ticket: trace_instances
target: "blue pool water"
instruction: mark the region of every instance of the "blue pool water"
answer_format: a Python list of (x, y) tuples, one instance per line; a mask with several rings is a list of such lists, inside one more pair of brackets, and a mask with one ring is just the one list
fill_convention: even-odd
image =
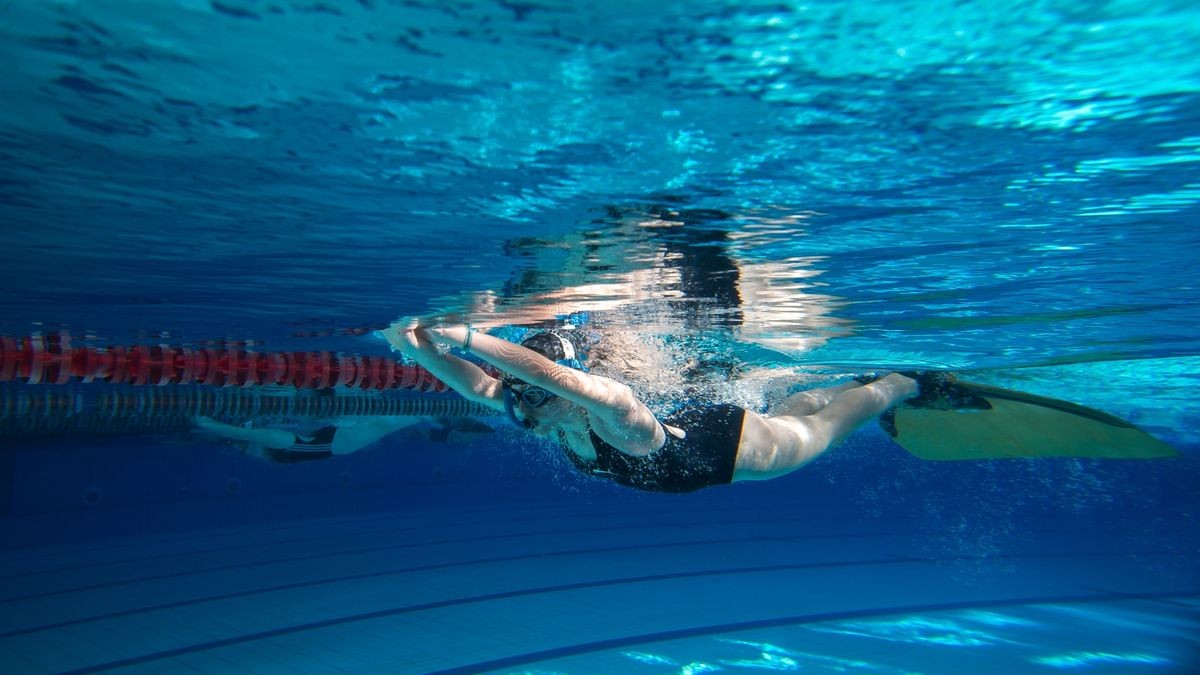
[[(196, 432), (116, 433), (113, 426), (67, 435), (65, 421), (0, 436), (0, 661), (5, 672), (567, 672), (1189, 673), (1200, 667), (1200, 406), (1192, 396), (1200, 370), (1200, 47), (1200, 8), (1177, 1), (750, 2), (621, 0), (607, 3), (342, 0), (0, 0), (0, 282), (0, 338), (68, 336), (76, 349), (139, 345), (393, 357), (370, 333), (404, 316), (433, 315), (485, 325), (546, 326), (586, 313), (588, 329), (658, 347), (664, 358), (638, 373), (652, 406), (669, 406), (689, 358), (706, 376), (692, 393), (761, 409), (786, 387), (888, 369), (948, 369), (980, 382), (1077, 402), (1127, 419), (1180, 451), (1174, 459), (1126, 461), (1061, 458), (933, 463), (910, 456), (872, 423), (796, 474), (676, 496), (637, 493), (576, 474), (560, 451), (485, 417), (473, 435), (399, 433), (353, 455), (294, 465), (269, 464)], [(10, 371), (0, 383), (0, 424), (32, 415), (27, 402), (54, 391), (84, 401), (121, 387), (96, 383), (31, 384)]]

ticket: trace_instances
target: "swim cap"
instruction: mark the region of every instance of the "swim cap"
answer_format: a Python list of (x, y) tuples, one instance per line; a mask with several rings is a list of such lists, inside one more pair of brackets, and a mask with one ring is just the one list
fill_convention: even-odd
[(522, 341), (520, 345), (538, 353), (553, 361), (574, 357), (573, 345), (564, 337), (554, 331), (546, 331), (531, 336)]
[(586, 372), (587, 368), (582, 363), (578, 355), (575, 343), (567, 336), (555, 331), (545, 331), (529, 337), (521, 342), (521, 346), (525, 347), (542, 355), (558, 364), (563, 365)]

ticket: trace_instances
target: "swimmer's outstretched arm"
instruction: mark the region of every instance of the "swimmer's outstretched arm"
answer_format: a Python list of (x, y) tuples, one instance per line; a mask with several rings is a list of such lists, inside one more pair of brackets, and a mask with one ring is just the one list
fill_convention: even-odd
[(387, 416), (361, 420), (356, 420), (351, 424), (336, 424), (339, 428), (330, 445), (330, 449), (334, 455), (350, 454), (379, 441), (391, 434), (421, 422), (424, 418), (416, 416)]
[[(468, 362), (449, 355), (437, 355), (434, 341), (460, 348), (466, 348), (468, 333), (471, 337), (470, 352), (526, 382), (543, 388), (586, 409), (593, 428), (603, 439), (628, 454), (643, 455), (658, 449), (665, 441), (665, 433), (651, 411), (636, 397), (628, 386), (602, 376), (592, 375), (555, 363), (534, 351), (481, 332), (470, 332), (466, 326), (421, 327), (414, 322), (401, 322), (383, 332), (389, 341), (460, 393), (467, 394), (428, 363), (429, 353), (470, 366)], [(503, 394), (499, 381), (489, 377), (495, 387), (493, 407), (503, 407)], [(457, 372), (447, 372), (452, 376), (458, 376)]]
[(406, 320), (394, 324), (381, 332), (388, 342), (467, 399), (487, 406), (498, 411), (504, 412), (502, 382), (491, 376), (473, 363), (447, 353), (440, 353), (428, 329), (419, 326), (416, 321)]

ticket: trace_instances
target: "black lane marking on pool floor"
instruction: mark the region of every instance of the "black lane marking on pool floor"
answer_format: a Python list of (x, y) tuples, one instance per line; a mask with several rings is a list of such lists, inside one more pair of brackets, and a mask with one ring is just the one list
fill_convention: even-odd
[[(330, 530), (348, 524), (368, 524), (391, 521), (402, 521), (410, 523), (416, 520), (429, 523), (423, 526), (405, 528), (413, 529), (506, 523), (530, 522), (555, 518), (602, 516), (611, 515), (599, 512), (565, 512), (563, 503), (552, 502), (540, 507), (531, 506), (511, 509), (507, 514), (496, 509), (452, 509), (429, 511), (398, 512), (331, 518), (316, 518), (285, 524), (262, 523), (260, 527), (245, 527), (195, 532), (183, 536), (165, 537), (160, 536), (141, 540), (128, 540), (101, 545), (86, 545), (74, 549), (33, 553), (22, 556), (0, 556), (0, 565), (58, 557), (67, 557), (130, 548), (161, 547), (202, 540), (255, 536), (291, 530), (316, 529)], [(486, 514), (490, 518), (459, 521), (428, 521), (431, 514), (442, 516), (452, 516)], [(554, 515), (511, 517), (514, 512), (538, 509), (553, 509)], [(241, 548), (237, 545), (230, 547), (209, 548), (181, 551), (174, 555), (189, 555), (196, 552), (216, 551)], [(134, 558), (97, 561), (96, 565), (136, 562), (144, 558)], [(645, 511), (632, 511), (610, 514), (617, 516), (635, 516)], [(284, 539), (274, 543), (303, 540), (309, 537), (301, 537), (296, 539)], [(376, 529), (369, 532), (388, 531), (396, 528), (389, 527), (382, 530)], [(343, 532), (330, 537), (350, 536)], [(41, 573), (47, 571), (38, 569), (28, 573)], [(3, 576), (9, 578), (25, 572)]]
[(1129, 595), (1125, 598), (1115, 598), (1110, 595), (1041, 596), (990, 601), (970, 601), (922, 604), (820, 613), (719, 624), (621, 637), (587, 643), (583, 643), (505, 657), (437, 671), (432, 675), (456, 675), (482, 672), (531, 664), (559, 658), (565, 658), (617, 648), (625, 648), (667, 641), (749, 630), (847, 620), (873, 618), (882, 616), (976, 609), (994, 609), (1014, 606), (1048, 604), (1084, 604), (1112, 602), (1124, 599), (1151, 600), (1170, 600), (1199, 597), (1200, 591), (1190, 591)]
[[(1144, 600), (1146, 599), (1137, 595), (1109, 589), (1089, 586), (1082, 586), (1084, 590), (1105, 594), (1109, 594), (1115, 600), (1122, 600), (1126, 599), (1139, 600)], [(1169, 599), (1153, 599), (1152, 602), (1190, 610), (1195, 609), (1194, 605)]]
[(392, 575), (440, 570), (466, 566), (504, 563), (543, 558), (578, 556), (615, 552), (631, 552), (643, 550), (696, 546), (755, 543), (763, 540), (751, 537), (747, 538), (690, 541), (624, 546), (620, 545), (614, 546), (544, 552), (476, 559), (398, 568), (316, 579), (184, 600), (118, 611), (0, 633), (0, 639), (125, 616), (261, 594)]
[[(657, 582), (704, 577), (805, 570), (910, 564), (922, 564), (896, 559), (859, 560), (715, 569), (605, 579), (507, 591), (434, 601), (361, 613), (299, 624), (164, 650), (90, 666), (69, 672), (91, 672), (135, 665), (218, 648), (292, 634), (416, 612), (442, 609), (448, 607), (539, 595), (630, 584)], [(1120, 598), (1107, 594), (1099, 596), (1093, 594), (1086, 596), (1068, 596), (1095, 598), (1111, 601), (1152, 597), (1157, 594), (1133, 594)], [(492, 667), (486, 665), (462, 672), (472, 672)], [(498, 667), (506, 667), (511, 664), (501, 663)], [(1162, 597), (1174, 597), (1171, 593)], [(1114, 557), (1106, 553), (1103, 557)]]
[(156, 652), (66, 672), (90, 672), (145, 663), (181, 655), (296, 633), (405, 614), (455, 606), (523, 597), (628, 584), (646, 583), (712, 576), (748, 574), (795, 570), (863, 566), (878, 566), (902, 564), (896, 560), (873, 560), (846, 561), (716, 569), (603, 579), (551, 586), (523, 589), (435, 601), (356, 614), (253, 633)]
[[(250, 544), (180, 550), (173, 553), (120, 559), (102, 560), (65, 567), (7, 572), (0, 571), (0, 581), (17, 578), (104, 566), (228, 551), (264, 545), (284, 545), (327, 538), (334, 539), (368, 534), (442, 528), (538, 522), (558, 519), (643, 517), (646, 511), (569, 511), (564, 508), (564, 503), (551, 502), (544, 505), (530, 505), (511, 509), (515, 512), (526, 510), (553, 510), (552, 514), (514, 518), (509, 515), (497, 516), (498, 510), (460, 509), (448, 511), (450, 515), (485, 513), (492, 518), (430, 522), (424, 526), (394, 527), (328, 535), (317, 535)], [(332, 529), (344, 524), (402, 520), (407, 522), (428, 517), (429, 510), (331, 518), (318, 518), (286, 524), (276, 524), (198, 532), (176, 537), (155, 537), (100, 545), (88, 544), (77, 549), (31, 553), (26, 555), (0, 554), (0, 566), (49, 558), (88, 555), (120, 549), (162, 547), (203, 540), (255, 536), (291, 530), (318, 529)], [(798, 517), (785, 519), (755, 518), (754, 523), (818, 521), (823, 523), (834, 522), (870, 523), (913, 522), (908, 518), (868, 518), (859, 515), (830, 518)], [(1091, 531), (1074, 528), (1054, 529), (1040, 528), (1026, 532), (1036, 534), (1064, 534), (1078, 536), (1101, 534), (1107, 536), (1132, 534), (1105, 529)], [(764, 512), (760, 507), (743, 509), (748, 512)], [(730, 513), (732, 507), (722, 506), (722, 513)], [(694, 515), (693, 511), (680, 511), (681, 514)]]
[[(314, 579), (139, 607), (13, 630), (0, 633), (0, 639), (73, 626), (86, 623), (249, 596), (393, 575), (441, 570), (457, 567), (503, 563), (542, 558), (581, 556), (602, 553), (734, 544), (751, 544), (766, 541), (792, 541), (760, 537), (729, 539), (697, 540), (628, 546), (621, 545), (524, 554), (489, 558), (463, 560)], [(929, 558), (885, 554), (879, 563), (951, 564), (969, 561), (1062, 558), (1104, 558), (1138, 556), (1162, 556), (1181, 555), (1176, 552), (1152, 551), (1131, 552), (1127, 551), (1105, 551), (1101, 552), (1083, 552), (999, 554)], [(1086, 587), (1084, 589), (1117, 594), (1118, 592)]]
[[(0, 576), (0, 581), (100, 567), (140, 563), (177, 557), (186, 557), (202, 554), (228, 552), (266, 546), (283, 546), (323, 540), (330, 540), (390, 533), (394, 534), (443, 528), (455, 528), (467, 526), (482, 526), (534, 522), (547, 520), (589, 517), (584, 514), (559, 514), (537, 518), (528, 517), (519, 519), (500, 517), (482, 520), (473, 520), (461, 522), (430, 522), (417, 526), (409, 525), (402, 527), (393, 526), (349, 532), (339, 530), (335, 533), (296, 537), (265, 542), (259, 541), (216, 547), (201, 548), (127, 558), (96, 561), (46, 569), (26, 570)], [(224, 535), (211, 535), (204, 538), (224, 536), (259, 536), (263, 533), (303, 528), (299, 525), (294, 527), (283, 527), (264, 530), (232, 531)], [(335, 529), (340, 523), (322, 521), (323, 529)], [(410, 523), (415, 517), (402, 518), (396, 517), (382, 520), (404, 520)], [(160, 544), (180, 543), (172, 540), (165, 542), (154, 542)], [(60, 555), (79, 555), (79, 551)], [(638, 514), (631, 512), (623, 515), (633, 516)], [(590, 517), (604, 517), (602, 513)]]
[[(126, 548), (169, 545), (200, 540), (262, 535), (268, 533), (299, 529), (332, 528), (348, 523), (402, 520), (408, 522), (427, 519), (431, 511), (412, 511), (331, 518), (318, 518), (284, 525), (264, 523), (262, 527), (244, 527), (191, 533), (185, 536), (157, 537), (147, 540), (133, 540), (103, 545), (87, 545), (77, 549), (8, 556), (0, 554), (0, 565), (59, 557), (67, 557)], [(548, 502), (544, 504), (506, 506), (507, 512), (496, 509), (438, 509), (431, 512), (439, 515), (454, 515), (485, 514), (490, 518), (459, 521), (426, 521), (427, 525), (364, 531), (357, 534), (483, 525), (525, 523), (559, 519), (584, 518), (602, 518), (645, 517), (645, 508), (622, 510), (569, 510), (575, 503), (561, 502)], [(0, 580), (57, 571), (70, 571), (87, 567), (83, 565), (76, 567), (30, 570), (8, 574), (0, 573)], [(168, 555), (182, 556), (244, 548), (240, 545), (182, 551)], [(164, 557), (160, 555), (149, 558), (143, 557), (102, 561), (88, 564), (96, 566), (127, 563)], [(282, 544), (324, 537), (335, 538), (355, 535), (342, 532), (338, 534), (279, 540), (270, 544)], [(819, 519), (823, 522), (862, 521), (861, 517), (846, 516)], [(694, 517), (695, 510), (664, 511), (660, 508), (657, 513), (674, 513)], [(757, 506), (740, 508), (749, 513), (768, 513), (766, 509)], [(515, 517), (511, 516), (522, 511), (536, 511), (539, 515)], [(737, 506), (721, 505), (721, 512), (726, 514), (736, 510)], [(780, 519), (755, 518), (754, 522), (780, 522)], [(815, 517), (797, 517), (786, 520), (819, 520)], [(881, 523), (890, 519), (871, 519)]]
[[(483, 526), (521, 522), (533, 522), (581, 517), (577, 513), (536, 518), (528, 518), (521, 521), (502, 519), (445, 524), (435, 523), (417, 526), (396, 527), (293, 538), (276, 541), (245, 543), (236, 545), (150, 555), (127, 559), (100, 561), (48, 569), (28, 570), (0, 577), (0, 581), (9, 581), (24, 578), (90, 569), (133, 564), (258, 548), (281, 547), (327, 540), (335, 540), (366, 536), (396, 534), (476, 525)], [(745, 524), (744, 519), (675, 522), (667, 520), (647, 524), (644, 519), (633, 525), (619, 525), (597, 528), (572, 528), (568, 530), (542, 530), (526, 532), (515, 531), (509, 534), (514, 537), (542, 534), (559, 534), (570, 531), (587, 532), (642, 529), (648, 527), (707, 527)], [(756, 524), (819, 522), (826, 524), (833, 522), (858, 522), (853, 518), (819, 518), (811, 516), (794, 517), (755, 521)], [(32, 596), (21, 596), (13, 598), (0, 598), (0, 603), (16, 600), (27, 599)], [(603, 514), (594, 514), (587, 517), (614, 519)], [(452, 543), (444, 540), (430, 542), (437, 544)], [(695, 513), (679, 513), (694, 518)], [(460, 543), (470, 540), (465, 538), (454, 541)], [(645, 516), (631, 512), (628, 516)], [(45, 593), (56, 593), (61, 591), (48, 591)], [(479, 539), (494, 539), (494, 536)]]
[[(203, 568), (109, 581), (23, 595), (0, 598), (0, 604), (66, 595), (73, 593), (176, 578), (274, 565), (351, 555), (455, 544), (569, 534), (593, 534), (603, 532), (615, 532), (651, 529), (704, 527), (709, 529), (715, 524), (698, 521), (690, 523), (656, 523), (602, 527), (582, 529), (574, 528), (515, 533), (415, 542), (315, 553), (309, 552), (287, 557), (206, 567)], [(875, 532), (836, 534), (823, 534), (772, 539), (797, 543), (819, 539), (839, 539), (876, 538), (892, 536), (913, 536), (918, 533), (911, 532)], [(739, 523), (731, 522), (720, 525), (735, 525)]]

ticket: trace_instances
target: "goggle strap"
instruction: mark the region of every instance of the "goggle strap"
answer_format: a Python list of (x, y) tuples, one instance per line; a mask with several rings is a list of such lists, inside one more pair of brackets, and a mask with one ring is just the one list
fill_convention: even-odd
[(519, 420), (515, 413), (514, 400), (514, 394), (510, 385), (506, 381), (502, 386), (505, 412), (512, 423), (519, 428), (527, 429), (528, 425)]

